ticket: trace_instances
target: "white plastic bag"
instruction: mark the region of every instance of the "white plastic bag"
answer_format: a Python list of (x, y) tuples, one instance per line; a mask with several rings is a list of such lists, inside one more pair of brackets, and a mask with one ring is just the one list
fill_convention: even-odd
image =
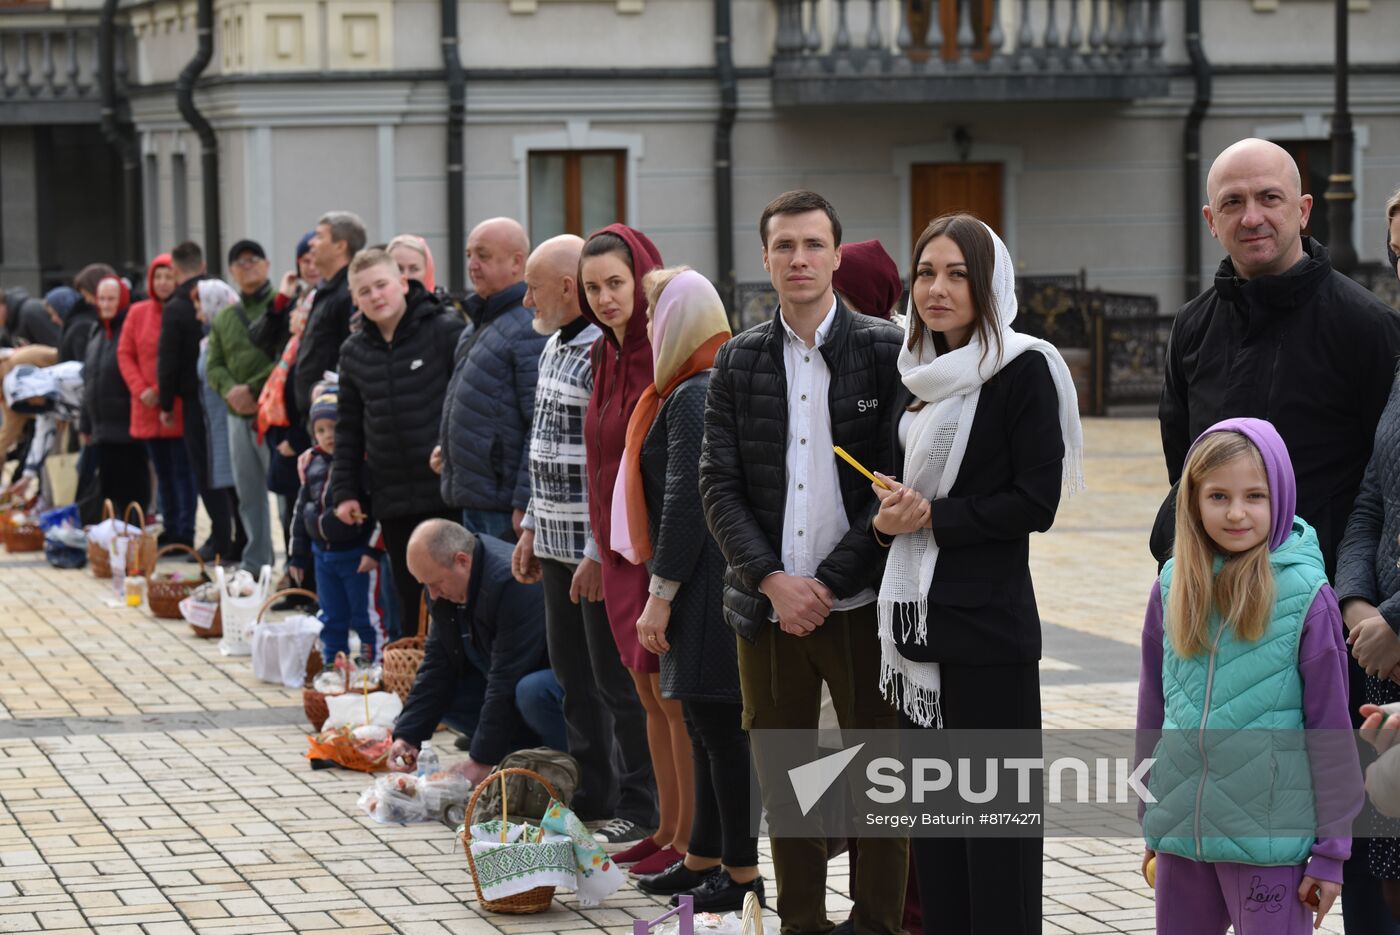
[(416, 777), (406, 774), (391, 774), (379, 779), (362, 793), (357, 804), (374, 820), (381, 823), (405, 823), (432, 820), (435, 816), (427, 812), (424, 801), (419, 793), (419, 784)]
[(263, 623), (255, 627), (250, 643), (254, 676), (260, 680), (293, 688), (302, 687), (305, 681), (307, 659), (323, 627), (320, 620), (311, 615), (297, 614), (278, 621)]
[(248, 572), (239, 570), (231, 579), (227, 579), (221, 566), (215, 566), (215, 579), (219, 589), (223, 634), (219, 645), (222, 655), (250, 655), (252, 630), (255, 625), (258, 611), (271, 592), (271, 567), (264, 565), (259, 576), (255, 581)]
[[(325, 699), (329, 714), (322, 726), (323, 733), (342, 726), (357, 727), (366, 724), (366, 695), (356, 690), (352, 683), (350, 692), (339, 695), (328, 695)], [(403, 703), (396, 693), (379, 691), (368, 694), (369, 724), (390, 729), (403, 709)], [(303, 671), (305, 659), (303, 654)]]

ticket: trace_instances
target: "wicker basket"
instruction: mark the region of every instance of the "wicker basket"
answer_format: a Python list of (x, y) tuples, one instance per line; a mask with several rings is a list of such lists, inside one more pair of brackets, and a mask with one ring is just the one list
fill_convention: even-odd
[(476, 786), (466, 808), (462, 840), (480, 907), (489, 911), (505, 914), (534, 914), (544, 912), (550, 908), (555, 890), (552, 886), (536, 888), (496, 900), (488, 900), (483, 896), (477, 876), (476, 864), (471, 852), (471, 829), (474, 810), (479, 796), (494, 782), (499, 782), (504, 777), (515, 774), (523, 775), (541, 783), (554, 799), (560, 798), (555, 789), (544, 777), (529, 769), (518, 767), (513, 767), (494, 772)]
[(148, 604), (154, 616), (163, 619), (183, 619), (178, 605), (198, 587), (209, 580), (203, 561), (192, 547), (179, 543), (174, 543), (158, 550), (156, 554), (157, 562), (161, 556), (175, 552), (185, 552), (192, 556), (199, 564), (199, 578), (175, 580), (157, 575), (152, 575), (148, 580)]
[(202, 639), (218, 639), (223, 636), (221, 604), (214, 604), (215, 609), (210, 623), (208, 627), (201, 626), (194, 621), (186, 618), (194, 635)]
[[(111, 578), (110, 558), (108, 550), (89, 539), (87, 547), (88, 564), (96, 578)], [(110, 499), (105, 499), (103, 505), (103, 522), (115, 519), (114, 507)]]
[(123, 521), (128, 527), (132, 526), (131, 519), (132, 510), (136, 511), (138, 521), (136, 525), (141, 531), (128, 537), (126, 575), (141, 575), (149, 580), (156, 567), (158, 546), (156, 537), (145, 531), (146, 519), (143, 508), (137, 502), (130, 502), (123, 513)]
[(26, 520), (18, 520), (12, 514), (5, 517), (0, 529), (5, 549), (11, 553), (42, 551), (44, 547), (44, 531), (37, 522)]
[(417, 635), (392, 641), (383, 648), (382, 655), (384, 690), (397, 693), (401, 700), (406, 702), (423, 659), (429, 619), (425, 595), (420, 601), (420, 612)]

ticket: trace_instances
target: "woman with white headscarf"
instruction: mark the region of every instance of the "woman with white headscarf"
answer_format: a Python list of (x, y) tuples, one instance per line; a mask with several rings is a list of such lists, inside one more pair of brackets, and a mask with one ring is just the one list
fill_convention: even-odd
[[(900, 709), (906, 727), (972, 730), (1041, 728), (1038, 664), (1041, 652), (1040, 622), (1028, 565), (1028, 534), (1051, 527), (1063, 487), (1072, 492), (1082, 486), (1082, 437), (1072, 376), (1054, 346), (1011, 330), (1017, 307), (1012, 263), (1005, 245), (985, 224), (968, 214), (936, 218), (923, 232), (914, 250), (907, 340), (898, 363), (905, 389), (895, 451), (903, 451), (902, 484), (886, 478), (891, 490), (873, 486), (882, 504), (873, 521), (873, 535), (890, 550), (878, 601), (882, 692)], [(916, 838), (910, 843), (921, 893), (938, 904), (947, 931), (1006, 934), (1040, 932), (1042, 839), (981, 836), (977, 838)]]

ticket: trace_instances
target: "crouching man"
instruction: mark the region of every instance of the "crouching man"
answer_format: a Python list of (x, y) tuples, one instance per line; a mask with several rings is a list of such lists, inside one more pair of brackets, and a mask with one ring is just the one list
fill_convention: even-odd
[(541, 745), (567, 751), (561, 690), (550, 669), (547, 649), (543, 593), (539, 584), (519, 584), (511, 574), (511, 544), (491, 537), (477, 537), (456, 522), (431, 518), (414, 529), (407, 546), (407, 568), (428, 593), (432, 621), (417, 678), (394, 730), (395, 741), (389, 755), (390, 769), (412, 772), (420, 743), (430, 738), (455, 697), (457, 683), (474, 669), (486, 677), (485, 695), (466, 762), (457, 769), (476, 785), (511, 751)]

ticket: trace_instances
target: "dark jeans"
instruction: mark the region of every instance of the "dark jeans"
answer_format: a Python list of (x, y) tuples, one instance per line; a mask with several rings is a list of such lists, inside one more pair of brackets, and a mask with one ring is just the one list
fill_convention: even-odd
[(378, 570), (363, 574), (357, 570), (364, 550), (360, 548), (330, 550), (313, 541), (312, 548), (319, 586), (317, 593), (324, 625), (321, 634), (324, 660), (334, 660), (339, 652), (349, 653), (348, 636), (351, 628), (359, 635), (362, 653), (377, 659), (385, 641), (383, 622), (377, 611)]
[(111, 500), (118, 515), (122, 516), (128, 504), (137, 502), (145, 512), (149, 510), (151, 495), (150, 469), (144, 444), (140, 442), (103, 442), (95, 445), (100, 489), (104, 498)]
[(750, 835), (751, 817), (750, 810), (751, 760), (747, 733), (742, 728), (742, 703), (702, 702), (682, 700), (682, 708), (687, 729), (691, 739), (694, 762), (694, 817), (689, 842), (689, 853), (706, 858), (719, 857), (726, 867), (750, 867), (758, 864), (758, 840)]
[(517, 682), (515, 693), (515, 704), (526, 724), (533, 733), (539, 736), (542, 745), (563, 752), (567, 752), (568, 742), (566, 727), (562, 712), (563, 690), (550, 669), (542, 669), (526, 675)]
[(468, 510), (463, 511), (461, 521), (467, 529), (477, 535), (491, 536), (512, 543), (516, 540), (513, 524), (513, 515), (511, 511)]
[[(930, 919), (937, 919), (936, 930), (981, 935), (1015, 935), (1041, 932), (1043, 838), (930, 838), (914, 837), (910, 843), (920, 894), (930, 894)], [(1038, 663), (977, 666), (942, 664), (940, 704), (945, 730), (1040, 729), (1041, 717)], [(925, 730), (901, 715), (901, 726), (908, 730)], [(861, 861), (870, 841), (861, 844)]]
[(436, 512), (389, 518), (379, 518), (385, 549), (389, 557), (400, 608), (397, 629), (389, 630), (390, 641), (400, 638), (404, 631), (416, 632), (422, 586), (409, 571), (406, 562), (407, 543), (412, 533), (420, 523), (433, 518), (441, 518), (456, 521), (459, 517), (445, 507), (441, 512)]
[(145, 440), (146, 451), (156, 473), (161, 509), (166, 529), (173, 541), (193, 545), (195, 530), (197, 488), (186, 446), (182, 438), (157, 438)]
[(628, 819), (645, 828), (656, 828), (655, 780), (646, 736), (646, 716), (630, 676), (622, 664), (602, 601), (572, 603), (568, 596), (575, 568), (559, 561), (541, 558), (549, 656), (554, 675), (564, 690), (563, 710), (568, 732), (568, 750), (580, 765), (580, 784), (571, 807), (584, 821), (616, 817)]

